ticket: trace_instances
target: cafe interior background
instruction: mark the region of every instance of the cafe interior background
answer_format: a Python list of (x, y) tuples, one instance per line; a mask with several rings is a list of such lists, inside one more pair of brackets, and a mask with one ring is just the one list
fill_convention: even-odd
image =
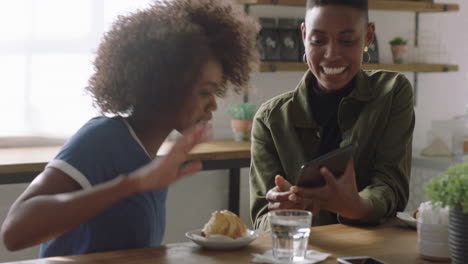
[[(6, 137), (17, 136), (44, 136), (54, 138), (66, 138), (97, 113), (92, 107), (90, 98), (83, 90), (92, 71), (92, 61), (103, 32), (107, 31), (116, 16), (148, 5), (149, 0), (4, 0), (0, 2), (0, 125), (0, 148), (12, 144)], [(455, 118), (465, 115), (468, 98), (468, 35), (465, 28), (468, 23), (468, 6), (461, 0), (436, 0), (437, 3), (459, 3), (459, 11), (421, 14), (419, 18), (419, 29), (418, 46), (414, 47), (415, 29), (415, 12), (370, 11), (370, 21), (376, 24), (380, 63), (393, 63), (388, 41), (397, 35), (408, 39), (409, 48), (405, 55), (406, 62), (458, 64), (458, 72), (418, 73), (416, 105), (416, 124), (413, 143), (414, 153), (409, 210), (414, 210), (425, 197), (421, 193), (424, 182), (442, 172), (455, 158), (422, 156), (420, 152), (433, 143), (431, 150), (442, 153), (444, 149), (437, 143), (440, 138), (451, 151), (450, 132)], [(213, 211), (228, 208), (228, 170), (216, 170), (200, 172), (171, 186), (168, 197), (167, 228), (164, 243), (187, 241), (184, 235), (186, 231), (202, 227)], [(294, 88), (302, 76), (303, 72), (270, 72), (255, 74), (251, 83), (253, 89), (249, 93), (249, 101), (258, 105), (270, 98)], [(242, 101), (242, 96), (231, 95), (219, 102), (213, 121), (215, 139), (231, 139), (232, 135), (229, 118), (224, 111), (227, 104)], [(282, 18), (302, 18), (305, 8), (278, 6), (251, 6), (248, 12), (257, 17)], [(0, 219), (4, 219), (10, 205), (25, 188), (27, 184), (0, 185)], [(248, 169), (241, 169), (240, 216), (250, 227)], [(0, 244), (0, 262), (38, 257), (38, 247), (10, 253)], [(23, 146), (39, 143), (32, 140), (21, 140)], [(412, 83), (414, 73), (404, 73)]]

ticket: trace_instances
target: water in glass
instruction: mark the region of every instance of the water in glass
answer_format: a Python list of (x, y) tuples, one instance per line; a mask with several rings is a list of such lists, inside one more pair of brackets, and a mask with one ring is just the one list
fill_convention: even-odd
[(273, 253), (274, 257), (281, 260), (300, 261), (304, 259), (307, 249), (311, 221), (310, 218), (300, 219), (295, 219), (296, 217), (292, 216), (290, 220), (283, 217), (281, 219), (273, 218), (270, 219), (273, 247)]

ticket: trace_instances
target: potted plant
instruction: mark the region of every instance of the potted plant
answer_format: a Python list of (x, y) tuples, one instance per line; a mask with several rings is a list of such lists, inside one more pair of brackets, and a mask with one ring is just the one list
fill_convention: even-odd
[(468, 173), (468, 161), (465, 162), (456, 164), (447, 169), (444, 173), (428, 182), (425, 186), (425, 192), (429, 198), (434, 203), (438, 203), (442, 206), (450, 206), (449, 227), (449, 249), (453, 264), (458, 264), (465, 263), (468, 258)]
[(407, 48), (407, 40), (406, 40), (401, 37), (396, 37), (390, 41), (389, 44), (391, 45), (391, 49), (394, 63), (400, 64), (404, 62), (404, 60), (403, 56)]
[(234, 141), (248, 141), (250, 138), (250, 134), (252, 123), (253, 118), (256, 112), (257, 108), (254, 104), (246, 102), (230, 105), (226, 108), (226, 112), (232, 117), (231, 124), (234, 135)]

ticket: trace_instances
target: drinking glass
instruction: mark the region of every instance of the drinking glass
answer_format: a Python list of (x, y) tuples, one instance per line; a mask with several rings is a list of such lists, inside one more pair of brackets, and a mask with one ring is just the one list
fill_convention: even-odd
[(306, 254), (312, 218), (312, 213), (304, 210), (275, 210), (268, 213), (271, 230), (273, 249), (273, 255), (276, 259), (284, 261), (284, 260), (291, 261), (299, 261), (304, 260)]

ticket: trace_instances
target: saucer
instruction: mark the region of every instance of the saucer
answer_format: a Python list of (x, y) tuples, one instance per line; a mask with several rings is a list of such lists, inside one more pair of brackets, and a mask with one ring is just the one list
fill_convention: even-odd
[(252, 230), (248, 230), (248, 236), (242, 237), (235, 239), (226, 236), (220, 235), (212, 235), (207, 238), (201, 235), (201, 229), (196, 229), (198, 230), (193, 230), (185, 233), (185, 236), (195, 243), (207, 249), (218, 250), (228, 250), (240, 248), (246, 246), (255, 240), (258, 236), (258, 232)]
[(417, 220), (408, 213), (406, 212), (397, 212), (397, 213), (396, 217), (400, 220), (399, 221), (412, 228), (416, 229), (417, 227)]

